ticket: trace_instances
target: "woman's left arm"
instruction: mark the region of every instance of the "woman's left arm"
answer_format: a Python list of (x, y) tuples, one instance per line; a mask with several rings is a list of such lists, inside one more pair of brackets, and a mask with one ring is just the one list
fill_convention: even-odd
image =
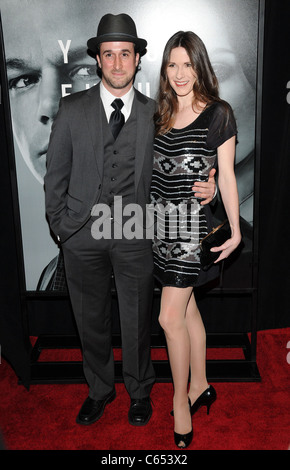
[(223, 202), (231, 228), (231, 238), (227, 240), (224, 244), (219, 247), (212, 248), (212, 251), (217, 252), (222, 251), (219, 257), (216, 261), (216, 263), (229, 256), (238, 246), (241, 240), (241, 236), (239, 220), (239, 202), (237, 186), (234, 167), (236, 137), (233, 136), (221, 145), (218, 149), (218, 160), (219, 176), (218, 180), (219, 188)]

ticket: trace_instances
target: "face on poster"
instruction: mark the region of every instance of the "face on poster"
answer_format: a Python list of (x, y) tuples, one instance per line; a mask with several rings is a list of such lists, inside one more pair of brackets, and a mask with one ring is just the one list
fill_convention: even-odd
[(61, 97), (93, 86), (100, 80), (96, 73), (96, 61), (87, 54), (86, 43), (89, 38), (95, 36), (100, 18), (107, 13), (128, 13), (136, 23), (138, 36), (148, 40), (147, 53), (141, 60), (141, 69), (135, 78), (135, 88), (154, 99), (158, 89), (158, 79), (163, 49), (170, 36), (180, 30), (193, 30), (204, 42), (220, 83), (220, 95), (232, 105), (239, 130), (236, 160), (236, 170), (241, 206), (241, 215), (251, 226), (253, 214), (252, 204), (253, 200), (254, 174), (253, 154), (255, 142), (255, 104), (258, 15), (259, 0), (182, 0), (178, 2), (167, 0), (122, 1), (78, 0), (0, 0), (4, 42), (16, 159), (26, 280), (26, 289), (34, 290), (43, 269), (59, 251), (51, 236), (45, 217), (43, 179), (46, 169), (46, 154), (52, 123), (57, 112)]

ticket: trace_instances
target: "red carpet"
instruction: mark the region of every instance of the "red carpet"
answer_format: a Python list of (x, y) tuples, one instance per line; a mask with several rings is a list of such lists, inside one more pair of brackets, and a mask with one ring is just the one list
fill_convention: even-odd
[[(75, 419), (81, 405), (87, 394), (87, 386), (82, 384), (56, 385), (32, 385), (28, 392), (22, 385), (18, 385), (18, 380), (10, 366), (3, 359), (0, 368), (0, 430), (7, 450), (168, 450), (176, 450), (173, 439), (173, 419), (170, 414), (172, 399), (172, 384), (156, 384), (152, 391), (153, 414), (148, 426), (138, 428), (129, 425), (127, 415), (130, 401), (123, 384), (116, 384), (117, 399), (107, 407), (100, 421), (88, 427), (77, 426)], [(203, 450), (290, 450), (290, 328), (258, 332), (257, 363), (262, 381), (257, 383), (214, 383), (218, 397), (207, 417), (205, 407), (198, 411), (193, 420), (194, 436), (190, 449)], [(208, 358), (214, 358), (215, 350), (208, 350)], [(61, 354), (70, 354), (66, 351), (56, 351), (54, 355)]]

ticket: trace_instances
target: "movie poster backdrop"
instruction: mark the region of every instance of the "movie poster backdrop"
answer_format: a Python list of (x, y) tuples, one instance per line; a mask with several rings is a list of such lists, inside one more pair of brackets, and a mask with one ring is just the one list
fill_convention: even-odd
[[(171, 35), (180, 30), (192, 30), (202, 38), (208, 50), (210, 58), (219, 80), (221, 97), (230, 103), (234, 111), (238, 127), (238, 140), (236, 156), (236, 172), (240, 202), (240, 210), (244, 240), (243, 249), (237, 260), (246, 252), (251, 254), (253, 219), (256, 102), (256, 74), (259, 7), (259, 0), (143, 0), (44, 0), (0, 0), (15, 154), (26, 284), (25, 289), (29, 291), (57, 289), (61, 291), (66, 286), (54, 276), (60, 259), (59, 248), (51, 234), (45, 215), (43, 179), (46, 167), (46, 154), (52, 122), (57, 113), (60, 97), (94, 86), (100, 80), (96, 73), (96, 62), (87, 54), (86, 43), (89, 38), (95, 36), (100, 18), (107, 13), (128, 13), (136, 23), (138, 35), (148, 41), (147, 54), (142, 58), (141, 69), (136, 76), (135, 87), (143, 93), (152, 98), (156, 97), (161, 59), (165, 44)], [(240, 268), (234, 282), (239, 284), (242, 274)]]

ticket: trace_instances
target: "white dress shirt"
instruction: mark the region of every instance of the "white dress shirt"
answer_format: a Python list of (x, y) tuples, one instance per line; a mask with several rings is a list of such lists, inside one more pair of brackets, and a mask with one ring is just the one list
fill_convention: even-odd
[[(110, 117), (114, 109), (111, 105), (111, 104), (117, 97), (111, 94), (105, 87), (101, 80), (100, 87), (100, 95), (104, 108), (108, 122), (109, 122)], [(131, 111), (133, 101), (134, 97), (134, 90), (133, 85), (128, 92), (120, 98), (123, 101), (124, 105), (121, 110), (124, 116), (125, 120), (125, 121), (129, 118)]]

